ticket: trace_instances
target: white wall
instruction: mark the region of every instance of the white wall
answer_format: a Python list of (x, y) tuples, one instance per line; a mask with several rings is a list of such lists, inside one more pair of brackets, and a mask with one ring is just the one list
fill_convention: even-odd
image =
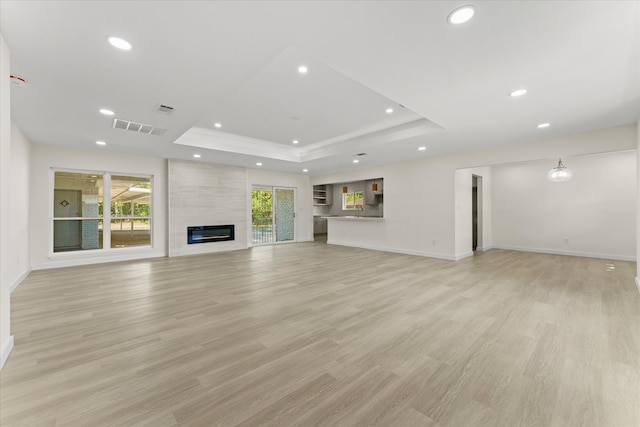
[(11, 84), (9, 80), (9, 50), (0, 34), (0, 368), (3, 366), (13, 346), (13, 338), (10, 334), (10, 294), (28, 274), (30, 270), (29, 219), (29, 208), (30, 156), (31, 143), (11, 120), (10, 111), (10, 96)]
[(563, 158), (563, 163), (573, 171), (573, 178), (566, 182), (550, 182), (545, 174), (558, 163), (550, 161), (540, 161), (502, 166), (493, 168), (493, 234), (495, 247), (540, 252), (566, 254), (612, 259), (636, 260), (636, 152), (623, 152)]
[[(347, 237), (333, 236), (329, 227), (329, 239), (336, 238), (341, 244), (449, 259), (457, 259), (456, 240), (456, 217), (460, 222), (462, 217), (456, 215), (456, 170), (535, 160), (544, 160), (552, 164), (560, 157), (635, 149), (638, 144), (635, 124), (522, 144), (511, 145), (475, 152), (462, 153), (368, 168), (359, 168), (349, 171), (312, 177), (312, 184), (319, 184), (359, 180), (375, 176), (383, 176), (385, 185), (384, 221), (354, 230)], [(463, 237), (469, 232), (461, 229), (459, 250), (463, 253)], [(491, 181), (495, 184), (496, 177), (492, 176)], [(634, 231), (627, 230), (632, 236)]]
[(473, 243), (472, 206), (472, 186), (473, 174), (482, 178), (478, 191), (480, 207), (478, 215), (480, 232), (478, 244), (478, 250), (486, 250), (492, 248), (492, 196), (491, 185), (492, 175), (490, 167), (469, 168), (455, 170), (455, 259), (461, 259), (473, 255), (472, 247)]
[(493, 241), (493, 206), (492, 183), (493, 179), (492, 174), (492, 170), (489, 166), (484, 168), (476, 168), (472, 169), (472, 173), (482, 177), (482, 188), (478, 189), (479, 193), (479, 197), (482, 201), (482, 230), (479, 243), (478, 241), (478, 250), (482, 251), (491, 249), (494, 246)]
[(25, 136), (16, 124), (12, 122), (11, 131), (11, 167), (10, 206), (9, 204), (11, 226), (9, 232), (9, 240), (11, 247), (11, 255), (13, 259), (9, 259), (8, 266), (10, 278), (10, 291), (13, 291), (31, 270), (30, 249), (30, 226), (28, 213), (30, 209), (29, 201), (30, 187), (30, 171), (31, 143)]
[(10, 53), (2, 35), (0, 33), (0, 368), (3, 366), (13, 347), (13, 338), (10, 334), (10, 296), (11, 278), (9, 266), (12, 261), (10, 239), (10, 217), (11, 213), (10, 202), (11, 158), (11, 127), (10, 104)]
[(637, 266), (636, 287), (640, 293), (640, 250), (637, 248), (640, 248), (640, 118), (636, 125), (637, 154), (636, 160), (637, 174), (637, 184), (636, 207), (636, 236), (637, 234), (636, 243), (636, 258)]
[[(279, 187), (291, 188), (295, 189), (296, 199), (296, 241), (313, 241), (313, 226), (312, 187), (310, 183), (309, 175), (298, 175), (279, 173), (253, 169), (248, 169), (248, 186), (247, 191), (249, 195), (254, 186)], [(251, 224), (251, 203), (250, 198), (247, 198), (247, 221)], [(251, 237), (249, 233), (247, 238), (250, 245)]]
[[(247, 220), (247, 172), (245, 168), (171, 159), (169, 163), (169, 256), (177, 256), (227, 251), (247, 248), (246, 238), (248, 225)], [(205, 225), (226, 225), (232, 223), (235, 227), (235, 240), (201, 244), (187, 244), (187, 227)]]
[[(34, 144), (32, 150), (30, 194), (31, 250), (31, 264), (33, 269), (38, 269), (155, 257), (166, 256), (167, 202), (167, 186), (166, 159), (126, 155), (110, 152), (108, 147), (95, 146), (84, 151), (51, 146)], [(126, 175), (137, 174), (153, 176), (153, 192), (152, 197), (153, 223), (152, 248), (137, 247), (56, 253), (52, 252), (53, 243), (52, 224), (53, 169), (106, 172), (113, 172)]]

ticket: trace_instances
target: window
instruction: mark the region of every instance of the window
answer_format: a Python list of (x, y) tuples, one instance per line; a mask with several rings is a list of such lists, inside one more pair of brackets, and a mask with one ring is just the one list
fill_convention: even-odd
[(111, 199), (110, 203), (111, 209), (111, 248), (146, 245), (151, 245), (151, 219), (150, 206), (151, 182), (150, 177), (122, 176), (112, 175), (111, 180)]
[(360, 191), (355, 192), (343, 193), (342, 202), (342, 210), (348, 210), (363, 209), (364, 205), (364, 192)]
[(53, 234), (54, 238), (53, 247), (54, 252), (101, 249), (103, 244), (103, 222), (101, 209), (102, 201), (102, 189), (103, 175), (98, 173), (85, 173), (56, 172), (54, 182), (53, 213)]
[(152, 219), (151, 212), (152, 178), (148, 176), (131, 176), (103, 173), (55, 171), (54, 176), (53, 221), (53, 252), (63, 252), (151, 245), (151, 229)]

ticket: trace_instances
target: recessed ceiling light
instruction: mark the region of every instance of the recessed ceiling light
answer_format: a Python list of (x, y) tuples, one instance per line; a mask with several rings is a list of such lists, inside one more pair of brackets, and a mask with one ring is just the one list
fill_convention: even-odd
[(201, 155), (199, 154), (193, 154), (193, 157), (196, 158), (201, 158)]
[(297, 140), (293, 140), (292, 142), (293, 144), (297, 144), (300, 142)]
[(542, 123), (537, 125), (537, 128), (546, 128), (550, 126), (550, 123)]
[(306, 74), (308, 71), (308, 67), (304, 65), (302, 65), (298, 67), (298, 72), (301, 74)]
[(512, 97), (518, 97), (526, 94), (528, 90), (524, 89), (513, 90), (509, 95)]
[(115, 113), (111, 110), (107, 109), (100, 109), (99, 112), (104, 115), (111, 116), (115, 115), (113, 114)]
[(359, 163), (359, 160), (358, 159), (354, 159), (353, 162), (354, 163)]
[(384, 111), (388, 114), (394, 113), (392, 112), (394, 111), (393, 108), (388, 108)]
[(222, 127), (221, 123), (214, 123), (214, 127), (216, 128), (220, 128)]
[(118, 37), (109, 37), (108, 40), (111, 45), (119, 49), (124, 50), (130, 50), (133, 46), (127, 41)]
[(261, 162), (257, 162), (256, 165), (257, 166), (262, 166), (262, 163)]
[(458, 25), (466, 22), (470, 20), (474, 16), (475, 12), (475, 7), (470, 5), (466, 5), (458, 8), (453, 11), (448, 15), (447, 20), (450, 24)]
[(106, 145), (106, 142), (102, 141), (96, 141), (96, 144), (102, 146)]
[(303, 172), (308, 172), (308, 169), (303, 169)]
[(425, 151), (426, 149), (426, 147), (424, 146), (418, 147), (418, 150), (421, 151)]

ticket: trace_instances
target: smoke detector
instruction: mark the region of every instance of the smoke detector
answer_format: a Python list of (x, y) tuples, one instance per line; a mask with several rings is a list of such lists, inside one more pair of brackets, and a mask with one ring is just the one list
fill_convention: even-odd
[(10, 75), (10, 79), (11, 83), (15, 84), (19, 86), (25, 85), (27, 83), (25, 79), (23, 77), (12, 75)]
[(159, 104), (154, 107), (154, 111), (165, 115), (172, 115), (174, 111), (174, 107), (167, 105), (161, 104)]

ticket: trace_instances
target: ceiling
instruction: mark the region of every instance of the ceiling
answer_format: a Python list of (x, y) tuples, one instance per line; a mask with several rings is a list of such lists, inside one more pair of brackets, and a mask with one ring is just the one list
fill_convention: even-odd
[[(26, 79), (27, 85), (11, 85), (12, 118), (32, 142), (106, 152), (116, 152), (226, 164), (292, 173), (314, 175), (422, 157), (526, 142), (633, 123), (640, 118), (640, 2), (636, 1), (421, 1), (259, 1), (255, 2), (197, 1), (128, 2), (124, 1), (4, 1), (0, 2), (0, 28), (11, 52), (11, 73)], [(477, 13), (471, 21), (454, 27), (446, 18), (456, 7), (473, 3)], [(113, 128), (114, 117), (159, 129), (158, 135)], [(118, 36), (133, 44), (130, 51), (117, 50), (106, 41), (109, 36)], [(174, 107), (171, 115), (155, 111), (158, 104)], [(521, 97), (510, 97), (509, 92), (523, 87), (529, 92)], [(116, 112), (111, 118), (98, 113), (102, 107)], [(309, 69), (304, 75), (297, 71), (302, 64)], [(536, 128), (543, 121), (551, 124), (545, 129)], [(563, 153), (548, 153), (551, 158)]]

